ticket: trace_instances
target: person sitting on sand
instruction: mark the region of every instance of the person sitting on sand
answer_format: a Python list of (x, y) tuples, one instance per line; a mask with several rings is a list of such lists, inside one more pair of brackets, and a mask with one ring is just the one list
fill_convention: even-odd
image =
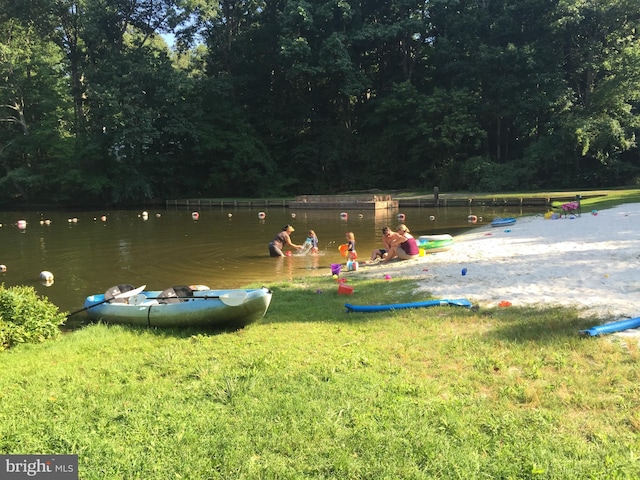
[(378, 258), (382, 260), (387, 257), (388, 251), (392, 248), (390, 243), (392, 239), (400, 236), (398, 233), (394, 232), (387, 226), (382, 228), (382, 241), (384, 248), (379, 249), (375, 249), (372, 251), (371, 258), (370, 262), (375, 262)]
[(286, 255), (281, 251), (287, 245), (299, 251), (302, 247), (301, 245), (297, 245), (291, 242), (290, 235), (295, 230), (293, 226), (289, 225), (285, 225), (282, 229), (282, 231), (278, 233), (268, 245), (269, 251), (271, 257), (283, 257)]
[(403, 260), (418, 258), (419, 254), (419, 249), (415, 238), (411, 235), (409, 230), (403, 223), (397, 226), (397, 232), (398, 236), (393, 238), (390, 242), (390, 247), (383, 262), (387, 262), (395, 258)]

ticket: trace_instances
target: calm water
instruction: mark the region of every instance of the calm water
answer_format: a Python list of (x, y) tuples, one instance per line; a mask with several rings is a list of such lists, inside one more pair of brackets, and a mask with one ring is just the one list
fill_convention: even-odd
[[(330, 274), (330, 264), (344, 261), (336, 247), (344, 242), (346, 231), (354, 231), (360, 259), (368, 258), (371, 251), (381, 245), (380, 230), (384, 225), (397, 226), (399, 210), (369, 211), (346, 210), (348, 217), (343, 219), (339, 210), (298, 211), (282, 208), (264, 210), (265, 219), (259, 218), (259, 209), (216, 209), (201, 209), (197, 220), (193, 219), (192, 210), (170, 209), (149, 210), (147, 219), (141, 211), (29, 212), (0, 212), (0, 264), (6, 265), (7, 273), (0, 273), (0, 279), (5, 286), (30, 285), (65, 312), (80, 309), (86, 296), (103, 292), (112, 285), (128, 283), (138, 286), (145, 284), (151, 289), (161, 290), (174, 285), (204, 284), (212, 288), (237, 288), (256, 282), (264, 285), (301, 276)], [(542, 210), (514, 207), (402, 208), (406, 224), (415, 236), (430, 234), (449, 233), (453, 235), (487, 224), (496, 216), (517, 216), (538, 213)], [(308, 229), (315, 229), (320, 241), (320, 255), (269, 258), (267, 244), (288, 222), (297, 229), (292, 236), (294, 243), (303, 244)], [(55, 280), (52, 286), (43, 286), (38, 278), (41, 271), (52, 271)], [(466, 220), (471, 213), (484, 219), (473, 226)], [(18, 220), (26, 220), (27, 226), (23, 229), (18, 227)]]

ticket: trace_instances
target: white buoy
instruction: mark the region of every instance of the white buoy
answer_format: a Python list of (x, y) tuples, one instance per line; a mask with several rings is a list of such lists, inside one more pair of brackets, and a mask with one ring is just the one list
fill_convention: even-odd
[(342, 212), (341, 214), (340, 212), (340, 216), (342, 219), (346, 219), (348, 218), (348, 214), (346, 212)]
[(261, 212), (263, 211), (259, 212), (258, 213), (258, 218), (261, 219), (265, 219), (266, 217), (266, 216), (265, 212)]
[(232, 216), (232, 213), (228, 213), (228, 218), (232, 218), (233, 214)]
[(51, 286), (54, 282), (54, 278), (53, 274), (49, 271), (42, 271), (39, 276), (41, 283), (46, 286)]
[(4, 273), (8, 270), (7, 269), (6, 265), (2, 264), (0, 264), (0, 273)]
[(435, 221), (435, 216), (432, 215), (429, 217), (431, 221)]
[(400, 221), (404, 221), (406, 217), (405, 218), (405, 214), (401, 213), (400, 212), (397, 216), (397, 219)]
[(199, 218), (199, 213), (197, 211), (193, 211), (195, 212), (192, 212), (192, 219), (194, 220), (198, 220)]
[(26, 220), (18, 220), (17, 223), (17, 227), (22, 230), (26, 229), (27, 225), (27, 224)]
[(469, 215), (468, 218), (467, 217), (469, 223), (477, 223), (478, 219), (479, 218), (475, 215)]
[(295, 219), (296, 217), (296, 213), (291, 213), (291, 218)]

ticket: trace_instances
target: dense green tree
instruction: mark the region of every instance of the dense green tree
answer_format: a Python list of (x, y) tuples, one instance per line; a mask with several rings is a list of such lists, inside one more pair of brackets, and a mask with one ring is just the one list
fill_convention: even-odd
[[(634, 0), (587, 1), (583, 0), (376, 0), (367, 3), (353, 0), (89, 0), (0, 0), (0, 199), (9, 202), (127, 203), (177, 196), (258, 196), (303, 193), (324, 193), (371, 188), (509, 189), (602, 186), (638, 181), (640, 168), (636, 133), (639, 129), (640, 61), (640, 5)], [(166, 44), (163, 34), (173, 34), (175, 51)]]

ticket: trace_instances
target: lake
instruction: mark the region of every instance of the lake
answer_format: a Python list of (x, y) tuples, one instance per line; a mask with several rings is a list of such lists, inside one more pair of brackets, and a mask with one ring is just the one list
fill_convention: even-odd
[[(20, 212), (12, 211), (0, 212), (0, 263), (8, 268), (0, 277), (5, 286), (30, 285), (65, 312), (81, 309), (87, 295), (103, 292), (112, 285), (128, 283), (138, 286), (146, 284), (149, 289), (160, 290), (176, 285), (202, 284), (214, 288), (239, 288), (254, 282), (265, 285), (304, 276), (330, 274), (330, 263), (345, 262), (336, 247), (345, 242), (345, 232), (354, 231), (359, 259), (368, 259), (372, 250), (381, 246), (381, 228), (386, 225), (393, 227), (405, 222), (414, 236), (447, 233), (454, 235), (488, 224), (493, 218), (544, 213), (545, 207), (468, 207), (410, 208), (399, 210), (370, 211), (308, 210), (295, 211), (282, 207), (263, 210), (244, 208), (202, 208), (197, 211), (176, 207), (148, 210), (147, 215), (141, 210)], [(319, 238), (320, 255), (270, 258), (267, 243), (287, 224), (294, 225), (293, 242), (302, 245), (309, 229), (315, 230)], [(50, 271), (54, 277), (53, 284), (46, 286), (38, 279), (41, 271)], [(483, 219), (471, 225), (466, 218), (471, 214)], [(400, 213), (406, 216), (402, 223), (397, 219)]]

